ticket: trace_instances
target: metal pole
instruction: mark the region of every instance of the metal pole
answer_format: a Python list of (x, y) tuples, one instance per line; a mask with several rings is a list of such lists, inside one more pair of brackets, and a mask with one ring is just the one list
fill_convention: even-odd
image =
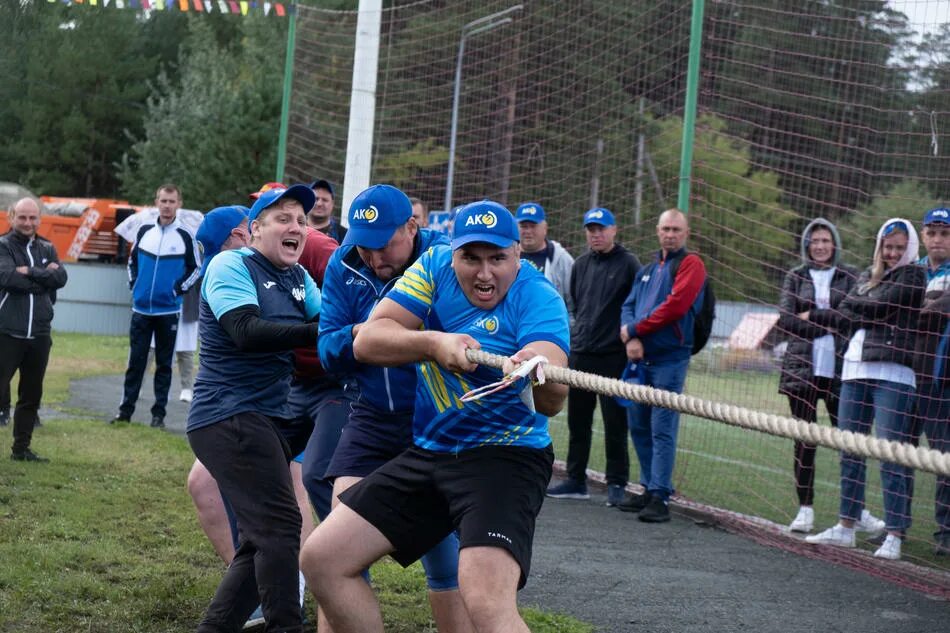
[(687, 83), (683, 123), (683, 135), (679, 182), (678, 203), (678, 208), (686, 214), (689, 209), (689, 204), (693, 150), (699, 78), (699, 71), (701, 60), (702, 32), (704, 8), (704, 0), (693, 0), (690, 33), (690, 43), (688, 60)]
[(353, 199), (363, 190), (369, 186), (371, 169), (379, 51), (382, 13), (382, 0), (360, 0), (357, 21), (349, 122), (341, 215), (343, 225), (348, 227), (348, 210)]
[(600, 171), (603, 153), (604, 153), (604, 140), (600, 137), (595, 144), (596, 151), (591, 182), (591, 189), (590, 208), (597, 208), (599, 205), (599, 197)]
[(635, 179), (635, 194), (634, 215), (635, 225), (639, 225), (641, 220), (643, 192), (643, 183), (644, 169), (643, 169), (645, 145), (645, 136), (643, 131), (645, 126), (644, 114), (645, 104), (645, 100), (641, 97), (639, 100), (639, 127), (637, 149), (636, 174)]
[(292, 88), (294, 57), (297, 6), (291, 5), (288, 28), (283, 85), (282, 99), (275, 181), (282, 182), (284, 177), (289, 121), (289, 113)]
[(444, 211), (452, 211), (452, 197), (454, 182), (454, 174), (458, 121), (458, 115), (461, 87), (461, 79), (466, 38), (484, 32), (488, 31), (512, 22), (512, 18), (503, 16), (522, 9), (523, 5), (518, 4), (499, 12), (474, 20), (462, 26), (460, 38), (453, 93), (448, 164), (444, 202)]

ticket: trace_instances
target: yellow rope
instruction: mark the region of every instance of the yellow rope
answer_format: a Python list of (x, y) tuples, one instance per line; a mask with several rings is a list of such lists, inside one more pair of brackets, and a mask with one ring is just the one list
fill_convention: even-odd
[[(844, 451), (849, 453), (907, 466), (919, 470), (950, 476), (950, 454), (890, 440), (882, 440), (874, 437), (810, 423), (791, 417), (770, 414), (724, 403), (711, 401), (641, 385), (635, 385), (618, 380), (550, 365), (546, 365), (543, 371), (547, 380), (604, 395), (615, 396), (636, 402), (669, 409), (719, 422)], [(472, 349), (467, 351), (468, 359), (472, 362), (501, 369), (506, 357)]]

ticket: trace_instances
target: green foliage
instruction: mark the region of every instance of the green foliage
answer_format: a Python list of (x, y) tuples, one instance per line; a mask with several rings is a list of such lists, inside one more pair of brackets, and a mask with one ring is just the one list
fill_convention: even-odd
[(279, 122), (286, 23), (273, 19), (248, 17), (240, 20), (239, 37), (229, 45), (219, 43), (213, 35), (212, 27), (202, 19), (191, 20), (187, 37), (180, 53), (179, 82), (172, 82), (167, 75), (160, 76), (157, 85), (157, 95), (149, 100), (144, 136), (135, 142), (122, 162), (119, 174), (125, 195), (134, 200), (150, 200), (157, 183), (173, 181), (182, 188), (185, 207), (207, 209), (220, 205), (246, 202), (248, 192), (257, 190), (262, 183), (272, 179), (276, 163), (276, 139)]
[[(792, 239), (791, 229), (797, 217), (781, 204), (782, 194), (776, 174), (764, 171), (752, 171), (749, 144), (726, 134), (726, 123), (720, 119), (706, 115), (698, 120), (694, 144), (693, 193), (689, 214), (691, 230), (690, 246), (703, 255), (710, 275), (716, 282), (717, 297), (721, 299), (754, 300), (772, 296), (777, 276), (787, 264), (786, 256)], [(651, 150), (660, 164), (675, 168), (681, 149), (682, 121), (676, 117), (669, 117), (655, 123), (658, 133), (650, 139)]]

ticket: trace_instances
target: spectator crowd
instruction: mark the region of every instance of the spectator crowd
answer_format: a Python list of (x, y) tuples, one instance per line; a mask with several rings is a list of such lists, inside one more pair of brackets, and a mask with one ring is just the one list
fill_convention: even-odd
[[(187, 481), (203, 529), (228, 568), (197, 631), (233, 631), (265, 621), (268, 631), (301, 631), (303, 594), (308, 586), (319, 601), (318, 631), (382, 631), (368, 567), (386, 554), (405, 565), (422, 559), (433, 616), (439, 631), (526, 631), (514, 598), (528, 578), (535, 521), (544, 498), (589, 500), (587, 472), (597, 406), (603, 426), (607, 504), (649, 523), (669, 522), (680, 413), (538, 380), (537, 368), (547, 363), (681, 393), (692, 357), (704, 343), (714, 298), (702, 255), (688, 250), (689, 218), (679, 209), (665, 210), (656, 221), (657, 248), (639, 257), (618, 241), (618, 220), (608, 208), (592, 208), (580, 217), (588, 248), (575, 259), (549, 232), (546, 211), (537, 201), (520, 204), (514, 212), (487, 199), (453, 209), (449, 236), (429, 228), (426, 203), (386, 184), (373, 185), (352, 200), (345, 225), (334, 214), (334, 186), (321, 178), (308, 184), (267, 183), (242, 204), (210, 210), (195, 232), (180, 221), (181, 191), (171, 183), (157, 188), (155, 220), (141, 223), (128, 262), (132, 304), (129, 357), (121, 403), (111, 425), (130, 421), (153, 350), (155, 365), (151, 426), (163, 428), (176, 351), (182, 376), (180, 398), (190, 404), (186, 435), (197, 457)], [(821, 401), (834, 427), (866, 435), (950, 450), (950, 209), (927, 210), (920, 223), (896, 217), (881, 225), (865, 271), (843, 264), (843, 241), (834, 223), (820, 217), (808, 223), (800, 237), (800, 261), (784, 276), (776, 331), (787, 343), (778, 384), (792, 416), (816, 424)], [(37, 235), (39, 208), (27, 198), (11, 210), (11, 232), (0, 238), (0, 386), (20, 372), (11, 458), (42, 463), (30, 445), (51, 344), (50, 326), (55, 295), (68, 279), (52, 245)], [(867, 510), (865, 458), (841, 452), (839, 521), (815, 534), (816, 446), (795, 442), (792, 460), (798, 511), (788, 528), (814, 544), (854, 548), (858, 531), (880, 538), (875, 557), (898, 560), (910, 526), (915, 472), (899, 464), (880, 463), (883, 519)], [(566, 404), (569, 435), (565, 479), (550, 483), (553, 456), (548, 420)], [(950, 477), (936, 477), (934, 552), (950, 555)], [(510, 358), (503, 372), (476, 365), (465, 354), (477, 348)], [(628, 433), (637, 457), (639, 492), (629, 493)], [(190, 366), (197, 340), (201, 341), (197, 374)], [(12, 416), (0, 410), (0, 426)]]

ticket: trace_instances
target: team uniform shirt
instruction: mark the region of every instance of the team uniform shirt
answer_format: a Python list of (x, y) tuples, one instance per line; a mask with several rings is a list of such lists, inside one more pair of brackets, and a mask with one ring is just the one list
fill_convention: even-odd
[[(452, 251), (448, 246), (435, 246), (422, 255), (387, 296), (422, 320), (424, 329), (467, 334), (478, 340), (484, 351), (508, 357), (534, 341), (548, 341), (569, 352), (568, 316), (564, 304), (553, 285), (532, 267), (522, 264), (515, 280), (504, 299), (491, 310), (478, 309), (468, 301), (451, 267)], [(473, 372), (462, 374), (451, 372), (431, 361), (417, 363), (418, 382), (413, 423), (413, 441), (419, 448), (444, 453), (452, 453), (487, 445), (499, 445), (544, 448), (551, 442), (545, 417), (535, 415), (529, 381), (523, 379), (516, 385), (473, 402), (461, 403), (460, 397), (470, 390), (495, 382), (501, 378), (500, 370), (480, 366)]]
[(256, 306), (260, 311), (260, 318), (273, 322), (290, 323), (303, 323), (316, 317), (321, 307), (321, 292), (304, 268), (298, 265), (284, 270), (278, 268), (256, 250), (249, 248), (221, 252), (211, 261), (202, 284), (199, 329), (201, 340), (200, 364), (194, 388), (194, 398), (189, 412), (187, 428), (189, 432), (224, 420), (239, 413), (253, 411), (276, 418), (289, 419), (294, 417), (287, 403), (294, 363), (293, 350), (277, 352), (245, 352), (240, 350), (218, 321), (225, 313), (240, 307)]

